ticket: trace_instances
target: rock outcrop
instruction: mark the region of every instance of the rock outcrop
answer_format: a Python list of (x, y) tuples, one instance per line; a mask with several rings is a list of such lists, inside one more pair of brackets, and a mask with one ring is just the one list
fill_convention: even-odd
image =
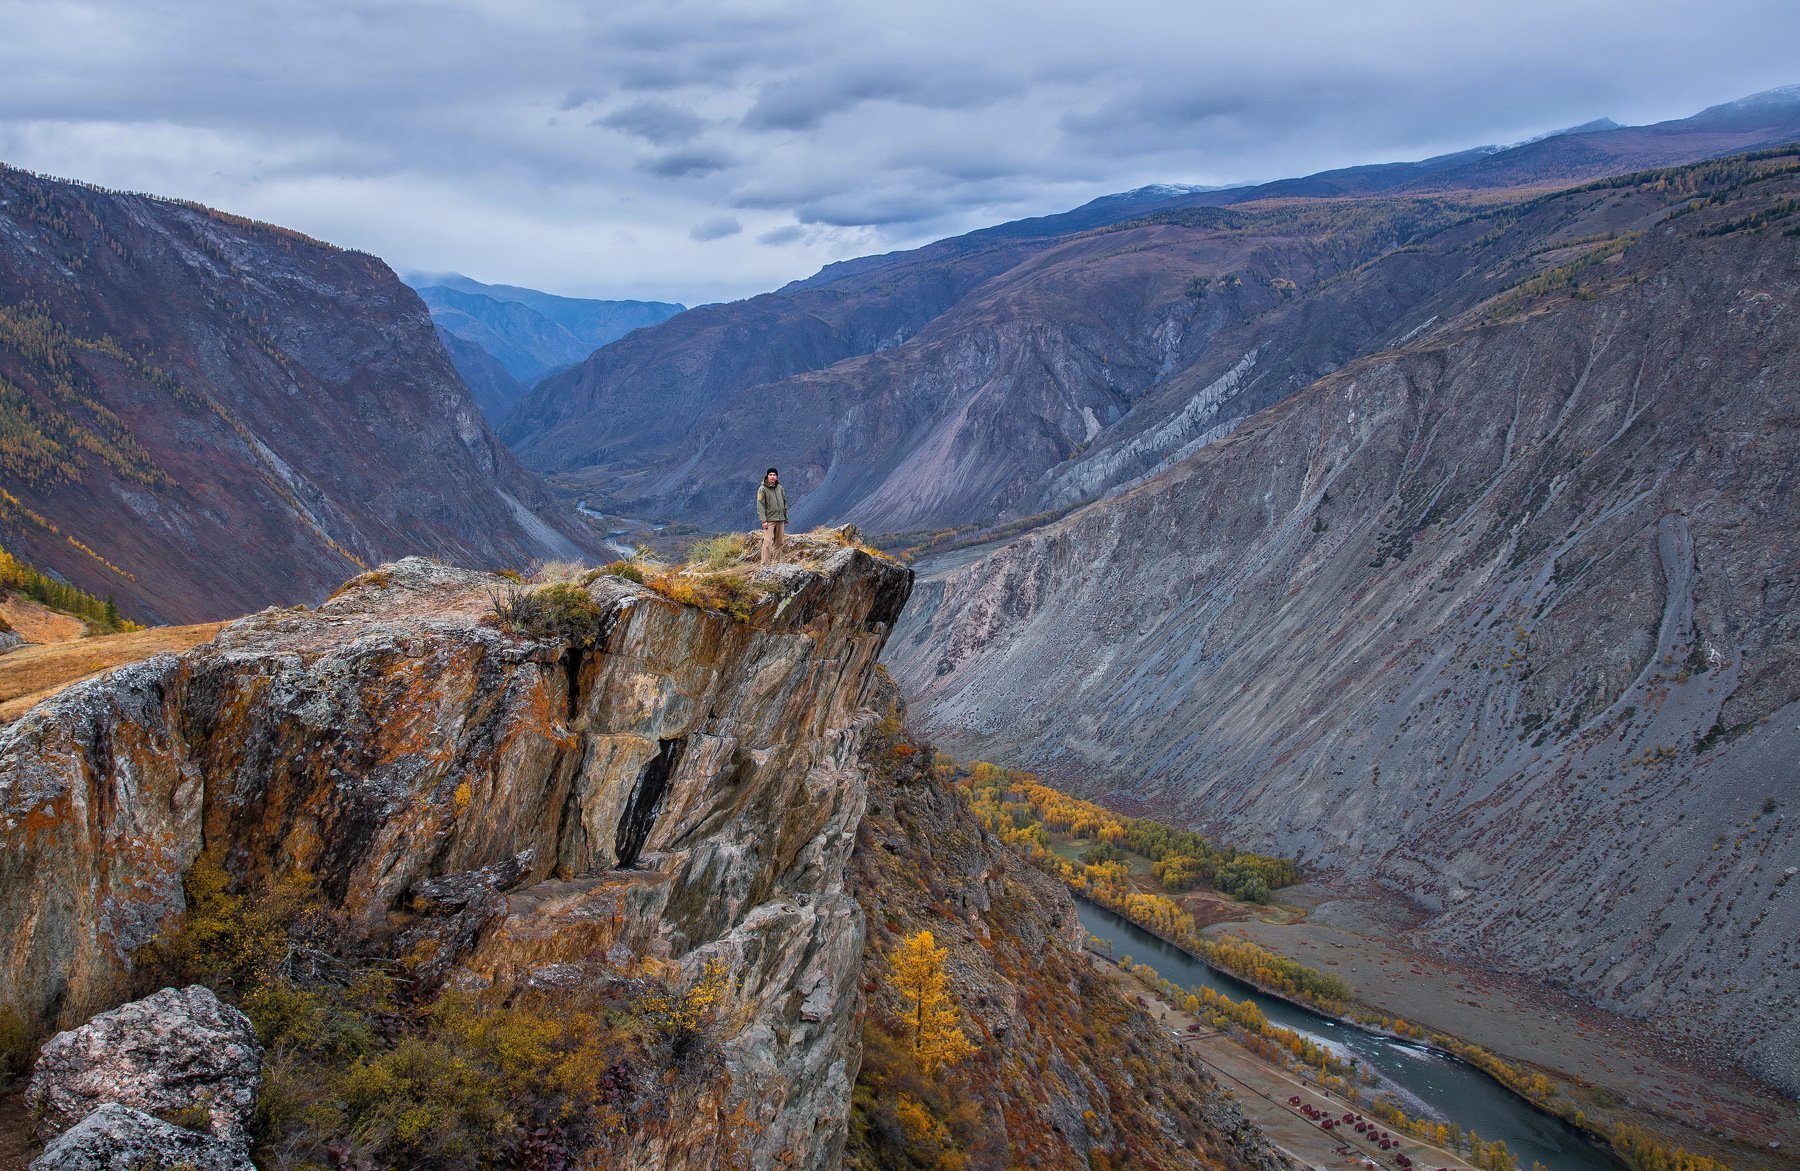
[(263, 1054), (250, 1021), (238, 1010), (220, 1002), (208, 988), (193, 986), (183, 989), (169, 988), (99, 1015), (75, 1029), (59, 1033), (44, 1045), (26, 1091), (26, 1101), (39, 1119), (40, 1133), (47, 1137), (63, 1132), (109, 1102), (162, 1117), (178, 1111), (205, 1113), (204, 1128), (219, 1140), (245, 1148)]
[[(997, 549), (929, 566), (889, 657), (923, 727), (957, 752), (990, 755), (1090, 795), (1099, 794), (1400, 892), (1431, 912), (1423, 937), (1493, 968), (1546, 979), (1738, 1060), (1791, 1093), (1800, 1088), (1800, 993), (1793, 761), (1800, 756), (1800, 656), (1795, 651), (1800, 275), (1790, 218), (1800, 180), (1791, 151), (1554, 197), (1519, 210), (1493, 231), (1542, 230), (1536, 267), (1516, 271), (1512, 290), (1446, 320), (1423, 314), (1393, 348), (1320, 381), (1142, 485)], [(1493, 242), (1448, 232), (1441, 247), (1478, 250)]]
[(272, 603), (316, 602), (348, 575), (377, 562), (420, 553), (493, 568), (580, 556), (593, 543), (586, 527), (499, 443), (445, 355), (423, 304), (379, 259), (191, 204), (100, 190), (0, 166), (0, 397), (15, 444), (0, 502), (0, 543), (26, 561), (118, 604), (127, 616), (143, 622), (195, 622), (239, 615)]
[(626, 1136), (621, 1166), (709, 1167), (729, 1140), (756, 1166), (833, 1167), (842, 1147), (858, 1050), (856, 976), (865, 923), (844, 875), (867, 792), (859, 753), (869, 720), (861, 705), (880, 649), (910, 590), (910, 571), (848, 546), (814, 569), (783, 565), (762, 579), (771, 592), (746, 620), (677, 603), (613, 576), (584, 587), (595, 623), (577, 640), (536, 640), (497, 629), (488, 616), (504, 580), (410, 559), (362, 576), (317, 611), (268, 611), (233, 624), (211, 643), (181, 655), (163, 655), (73, 687), (0, 732), (0, 935), (0, 984), (39, 1027), (76, 1022), (116, 1001), (144, 945), (183, 912), (182, 873), (208, 844), (243, 884), (302, 869), (355, 926), (377, 938), (439, 920), (433, 938), (457, 952), (442, 978), (463, 988), (549, 986), (580, 964), (626, 964), (650, 955), (695, 971), (711, 963), (727, 972), (724, 1052), (728, 1097), (672, 1137)]
[(30, 1165), (30, 1171), (118, 1171), (122, 1168), (147, 1171), (257, 1171), (242, 1144), (227, 1142), (201, 1132), (180, 1127), (145, 1112), (115, 1103), (106, 1103), (50, 1143)]

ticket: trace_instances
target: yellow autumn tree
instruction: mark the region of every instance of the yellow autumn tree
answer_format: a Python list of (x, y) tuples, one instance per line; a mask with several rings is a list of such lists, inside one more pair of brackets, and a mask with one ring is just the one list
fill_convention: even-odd
[(930, 930), (922, 930), (904, 940), (894, 954), (889, 981), (907, 1003), (903, 1026), (919, 1065), (927, 1076), (962, 1060), (975, 1050), (961, 1029), (961, 1011), (949, 990), (945, 964), (949, 949), (938, 946)]

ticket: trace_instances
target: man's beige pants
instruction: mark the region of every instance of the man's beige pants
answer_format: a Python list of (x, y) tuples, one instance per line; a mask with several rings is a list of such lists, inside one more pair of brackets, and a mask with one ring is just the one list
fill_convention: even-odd
[(775, 562), (780, 551), (785, 534), (785, 522), (775, 522), (762, 529), (763, 541), (761, 556), (761, 563), (768, 564)]

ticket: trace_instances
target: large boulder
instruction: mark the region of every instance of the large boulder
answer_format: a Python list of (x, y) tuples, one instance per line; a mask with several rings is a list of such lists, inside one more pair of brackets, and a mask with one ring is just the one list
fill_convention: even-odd
[(43, 1048), (26, 1091), (27, 1103), (41, 1116), (40, 1132), (45, 1139), (68, 1130), (110, 1101), (160, 1116), (206, 1114), (204, 1128), (217, 1138), (244, 1147), (261, 1069), (262, 1051), (249, 1020), (241, 1012), (221, 1002), (210, 990), (197, 985), (183, 989), (169, 988), (97, 1016), (81, 1027), (57, 1034)]
[(106, 1102), (51, 1142), (44, 1152), (30, 1164), (30, 1171), (116, 1171), (122, 1167), (137, 1171), (256, 1171), (243, 1145), (185, 1129), (143, 1112), (114, 1102)]

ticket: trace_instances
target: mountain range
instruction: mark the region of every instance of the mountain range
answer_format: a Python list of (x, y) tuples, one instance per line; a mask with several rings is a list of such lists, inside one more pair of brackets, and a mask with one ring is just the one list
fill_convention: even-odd
[(636, 329), (664, 321), (686, 308), (673, 303), (567, 298), (517, 286), (485, 284), (457, 274), (414, 273), (405, 278), (427, 304), (444, 346), (490, 423), (498, 424), (532, 385), (551, 372), (578, 363), (594, 351)]
[[(0, 545), (147, 620), (196, 620), (317, 597), (353, 571), (410, 552), (492, 568), (599, 551), (555, 493), (633, 517), (748, 528), (750, 483), (771, 462), (784, 469), (797, 527), (839, 519), (925, 550), (911, 608), (820, 577), (756, 663), (830, 632), (869, 666), (879, 642), (921, 725), (953, 751), (1032, 768), (1073, 791), (1303, 860), (1314, 875), (1411, 903), (1421, 945), (1636, 1016), (1679, 1044), (1800, 1094), (1792, 762), (1800, 756), (1794, 481), (1800, 473), (1800, 89), (1786, 88), (1650, 127), (1590, 123), (1524, 143), (1229, 189), (1149, 187), (902, 252), (847, 261), (759, 298), (693, 309), (638, 302), (636, 327), (590, 303), (454, 277), (399, 279), (376, 259), (202, 207), (0, 171)], [(596, 696), (596, 680), (648, 655), (742, 654), (768, 632), (600, 582), (618, 638), (654, 648), (616, 658), (571, 641), (554, 673), (512, 647), (516, 711), (557, 753), (607, 772), (601, 841), (679, 736), (721, 717), (657, 682), (643, 720)], [(490, 648), (488, 580), (414, 563), (404, 570), (408, 637)], [(340, 617), (388, 648), (392, 570), (367, 573), (324, 615), (271, 615), (241, 633), (269, 657), (335, 644)], [(477, 868), (576, 831), (513, 791), (499, 826), (476, 805), (455, 857), (408, 855), (408, 875)], [(670, 851), (695, 849), (695, 883), (773, 890), (732, 816), (741, 797), (705, 789), (712, 843), (664, 829)], [(694, 780), (756, 775), (785, 794), (796, 779), (716, 729), (695, 733)], [(359, 825), (425, 812), (338, 785), (332, 750), (307, 751), (316, 800)], [(820, 739), (793, 759), (843, 750), (864, 677), (808, 701)], [(770, 831), (842, 861), (858, 796), (829, 831)], [(310, 700), (261, 724), (272, 740), (312, 737)], [(682, 939), (709, 938), (712, 901), (671, 903)], [(810, 898), (833, 885), (789, 852), (775, 869)], [(582, 756), (565, 734), (579, 711), (610, 746)], [(432, 818), (462, 817), (452, 781), (432, 775)], [(193, 660), (235, 681), (243, 662), (209, 651)], [(743, 701), (761, 728), (782, 726), (766, 697)], [(309, 850), (319, 841), (304, 818), (280, 830)], [(449, 702), (414, 696), (401, 727)], [(551, 883), (555, 850), (528, 863)], [(542, 783), (575, 785), (560, 763)]]
[[(1414, 294), (1393, 301), (1356, 286), (1359, 266), (1496, 203), (1598, 177), (1780, 144), (1800, 137), (1800, 93), (1784, 89), (1648, 127), (1579, 128), (1509, 148), (1480, 148), (1417, 162), (1358, 167), (1249, 187), (1200, 191), (1154, 187), (1096, 201), (1067, 213), (997, 226), (909, 251), (841, 263), (770, 294), (688, 312), (602, 348), (578, 366), (546, 378), (508, 415), (499, 432), (525, 463), (607, 511), (726, 527), (747, 523), (747, 484), (766, 465), (782, 465), (801, 521), (848, 518), (875, 532), (899, 532), (1016, 518), (1096, 497), (1142, 474), (1209, 431), (1228, 426), (1333, 370), (1385, 336)], [(1433, 284), (1454, 278), (1424, 262), (1405, 279)], [(1232, 373), (1253, 348), (1259, 364)]]

